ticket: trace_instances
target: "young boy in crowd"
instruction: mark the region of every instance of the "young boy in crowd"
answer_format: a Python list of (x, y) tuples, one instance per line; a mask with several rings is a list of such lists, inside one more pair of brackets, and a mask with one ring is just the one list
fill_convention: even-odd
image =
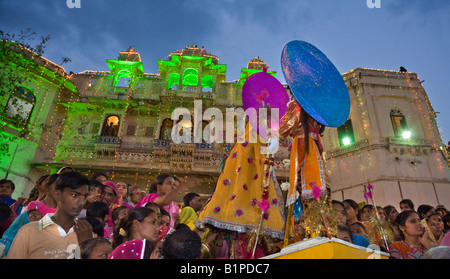
[(42, 219), (37, 222), (32, 222), (25, 225), (20, 229), (14, 239), (7, 257), (9, 259), (59, 259), (80, 258), (78, 244), (87, 239), (92, 238), (92, 227), (87, 220), (77, 220), (76, 218), (80, 213), (83, 208), (88, 191), (89, 180), (82, 174), (75, 172), (68, 172), (60, 175), (57, 180), (55, 188), (57, 203), (57, 211), (53, 214), (46, 214)]

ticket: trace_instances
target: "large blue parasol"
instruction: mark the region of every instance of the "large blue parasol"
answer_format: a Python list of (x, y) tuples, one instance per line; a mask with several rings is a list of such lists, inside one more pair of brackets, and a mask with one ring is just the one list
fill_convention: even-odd
[(314, 46), (306, 42), (294, 40), (288, 43), (283, 49), (281, 59), (281, 64), (283, 73), (292, 93), (300, 105), (310, 116), (323, 125), (331, 127), (339, 127), (347, 121), (350, 110), (350, 100), (348, 91), (345, 83), (341, 75), (331, 61), (318, 49)]

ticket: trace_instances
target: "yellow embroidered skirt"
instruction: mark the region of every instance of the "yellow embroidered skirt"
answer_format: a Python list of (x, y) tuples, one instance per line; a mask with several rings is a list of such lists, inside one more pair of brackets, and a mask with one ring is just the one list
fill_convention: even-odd
[(282, 213), (283, 208), (280, 207), (282, 197), (278, 197), (274, 187), (273, 176), (270, 172), (269, 177), (268, 201), (271, 207), (262, 215), (257, 203), (261, 201), (264, 187), (264, 178), (266, 174), (264, 170), (265, 155), (260, 153), (260, 143), (250, 143), (247, 141), (243, 143), (236, 143), (232, 149), (226, 163), (223, 171), (219, 177), (215, 190), (211, 199), (204, 208), (196, 222), (197, 225), (204, 224), (208, 224), (221, 229), (225, 229), (242, 233), (253, 233), (258, 227), (262, 216), (261, 234), (268, 235), (277, 238), (282, 239), (284, 234), (284, 221)]

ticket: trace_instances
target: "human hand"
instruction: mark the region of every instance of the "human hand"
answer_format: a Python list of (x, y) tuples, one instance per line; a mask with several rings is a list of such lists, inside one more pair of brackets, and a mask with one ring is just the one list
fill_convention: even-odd
[(433, 246), (430, 240), (429, 239), (429, 235), (428, 231), (424, 225), (423, 228), (423, 233), (419, 241), (424, 247), (424, 248), (428, 250), (432, 248)]
[(163, 244), (161, 241), (158, 241), (155, 246), (155, 247), (152, 252), (150, 256), (150, 259), (160, 259), (161, 257), (161, 251)]
[(100, 201), (100, 199), (101, 195), (99, 194), (97, 195), (91, 195), (87, 196), (86, 201), (89, 205), (90, 204), (94, 202)]
[(91, 224), (85, 219), (76, 219), (75, 221), (74, 228), (74, 232), (76, 233), (78, 241), (78, 243), (80, 243), (88, 239), (94, 238), (93, 237), (93, 229)]
[(216, 239), (218, 235), (219, 234), (215, 232), (211, 230), (210, 230), (207, 235), (205, 241), (208, 245)]
[(187, 177), (186, 181), (182, 183), (181, 182), (179, 187), (181, 188), (180, 190), (180, 192), (182, 188), (184, 190), (195, 185), (198, 183), (198, 179), (197, 178), (193, 176), (188, 176), (190, 177)]

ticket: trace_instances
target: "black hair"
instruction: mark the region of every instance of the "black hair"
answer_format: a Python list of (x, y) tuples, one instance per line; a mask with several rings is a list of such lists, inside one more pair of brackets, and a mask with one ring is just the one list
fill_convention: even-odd
[(343, 202), (336, 200), (332, 200), (332, 205), (337, 204), (341, 205), (345, 210), (345, 207), (343, 203)]
[(95, 179), (91, 179), (90, 181), (90, 185), (89, 189), (93, 188), (94, 187), (99, 187), (101, 189), (103, 186), (102, 182), (99, 182), (101, 181)]
[(448, 232), (446, 231), (450, 230), (450, 226), (446, 223), (449, 223), (450, 221), (450, 213), (445, 214), (442, 218), (442, 220), (444, 224), (444, 232)]
[(28, 197), (29, 201), (36, 201), (39, 196), (39, 191), (38, 187), (44, 182), (45, 182), (50, 175), (46, 174), (47, 175), (42, 175), (36, 182), (34, 187), (33, 188), (30, 192)]
[[(395, 223), (397, 223), (399, 227), (399, 229), (402, 225), (404, 227), (406, 224), (406, 222), (410, 215), (415, 214), (419, 215), (418, 212), (412, 210), (408, 210), (400, 213), (397, 217)], [(402, 230), (400, 229), (399, 231), (402, 238), (403, 239), (405, 239), (404, 235)]]
[[(344, 203), (348, 203), (355, 211), (356, 209), (356, 216), (358, 220), (361, 220), (360, 216), (361, 214), (361, 210), (360, 210), (358, 205), (355, 200), (349, 199), (347, 199), (343, 201), (343, 205)], [(345, 206), (344, 207), (345, 209)]]
[(14, 185), (13, 181), (5, 179), (1, 179), (0, 181), (0, 185), (8, 183), (11, 185), (11, 188), (14, 192), (15, 188), (15, 183)]
[(53, 174), (49, 176), (46, 182), (45, 187), (47, 188), (52, 185), (52, 184), (56, 182), (56, 181), (60, 175), (61, 174)]
[[(148, 216), (156, 213), (152, 209), (145, 207), (137, 207), (130, 210), (127, 216), (121, 220), (119, 224), (115, 230), (113, 236), (113, 247), (114, 249), (118, 246), (124, 242), (131, 240), (130, 231), (134, 220), (137, 220), (142, 223), (144, 219)], [(121, 229), (127, 234), (123, 236), (120, 232)]]
[(407, 204), (410, 209), (413, 210), (414, 210), (414, 206), (413, 202), (409, 199), (402, 199), (404, 200), (400, 201), (399, 205), (401, 206), (401, 204)]
[(351, 223), (350, 228), (356, 225), (357, 226), (361, 227), (364, 231), (366, 234), (367, 232), (367, 231), (364, 225), (360, 222), (356, 222), (352, 224)]
[(439, 205), (435, 207), (435, 210), (438, 211), (440, 210), (445, 212), (445, 214), (449, 213), (449, 211), (444, 207), (446, 206), (440, 205)]
[(111, 245), (111, 244), (107, 239), (102, 237), (100, 237), (96, 238), (88, 239), (80, 243), (80, 258), (83, 259), (88, 259), (93, 250), (97, 244), (104, 243)]
[(189, 226), (188, 225), (183, 223), (180, 223), (173, 229), (177, 230), (186, 229), (191, 230)]
[(199, 257), (201, 250), (201, 240), (199, 235), (195, 232), (190, 230), (184, 229), (176, 230), (165, 239), (162, 249), (161, 254), (164, 259), (196, 259)]
[(88, 178), (84, 175), (80, 173), (76, 172), (67, 172), (62, 174), (56, 179), (56, 183), (55, 190), (58, 190), (62, 191), (66, 188), (77, 189), (83, 186), (89, 186), (89, 182)]
[(369, 204), (365, 204), (362, 209), (363, 212), (365, 208), (368, 208), (372, 210), (375, 210), (375, 207), (373, 205)]
[(343, 231), (348, 233), (352, 242), (353, 242), (353, 234), (350, 228), (347, 226), (343, 224), (338, 224), (337, 227), (337, 231)]
[(187, 194), (183, 197), (183, 200), (185, 206), (190, 206), (190, 201), (196, 197), (200, 197), (200, 195), (196, 193), (192, 192), (191, 192)]
[(101, 172), (96, 172), (98, 173), (94, 173), (91, 177), (90, 179), (93, 180), (98, 180), (96, 179), (100, 176), (103, 176), (107, 179), (108, 178), (106, 174)]
[(119, 211), (123, 209), (129, 209), (129, 207), (125, 206), (121, 205), (123, 206), (120, 206), (116, 208), (112, 211), (111, 217), (113, 222), (116, 220), (118, 220), (119, 215)]
[(98, 201), (91, 203), (88, 207), (86, 211), (86, 216), (88, 217), (99, 218), (104, 219), (105, 216), (109, 214), (109, 208), (107, 204), (103, 202), (99, 201)]
[(146, 207), (155, 206), (159, 208), (161, 211), (161, 208), (157, 203), (153, 202), (148, 202), (143, 206)]
[(166, 178), (171, 177), (173, 178), (173, 176), (168, 174), (162, 174), (158, 176), (157, 176), (155, 180), (150, 187), (149, 192), (150, 193), (156, 193), (157, 191), (157, 185), (162, 185), (164, 182)]
[(383, 210), (386, 216), (387, 220), (389, 220), (389, 216), (391, 213), (392, 212), (397, 209), (395, 207), (391, 205), (388, 205), (384, 207), (383, 206)]
[(104, 229), (105, 225), (93, 216), (86, 216), (86, 218), (85, 219), (90, 223), (92, 227), (92, 231), (99, 237), (104, 237)]
[(420, 219), (424, 219), (423, 215), (426, 215), (430, 210), (434, 209), (431, 205), (423, 204), (418, 207), (417, 212), (419, 215)]
[(160, 208), (160, 211), (161, 215), (165, 215), (169, 217), (169, 221), (171, 218), (170, 213), (164, 209), (162, 208)]

